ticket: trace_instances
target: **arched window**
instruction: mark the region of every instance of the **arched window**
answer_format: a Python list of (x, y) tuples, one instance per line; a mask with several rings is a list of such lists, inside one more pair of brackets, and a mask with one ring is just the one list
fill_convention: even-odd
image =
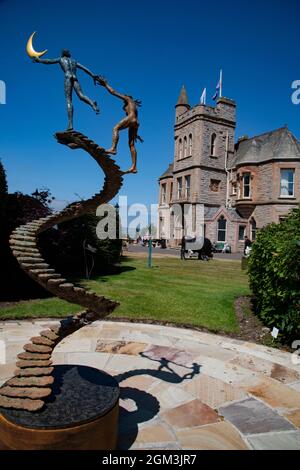
[(185, 135), (184, 140), (184, 157), (187, 157), (187, 138)]
[(182, 145), (182, 140), (180, 137), (179, 142), (179, 159), (183, 158), (182, 157), (183, 148)]
[(211, 156), (216, 156), (216, 141), (217, 137), (215, 133), (213, 133), (211, 137)]
[(193, 144), (193, 139), (192, 134), (189, 134), (189, 156), (192, 156)]
[(218, 220), (217, 241), (220, 242), (225, 242), (226, 240), (226, 225), (227, 223), (225, 218), (223, 217), (225, 216), (221, 216)]
[(256, 233), (257, 229), (256, 222), (254, 218), (252, 218), (250, 222), (251, 230), (251, 239), (253, 242), (256, 238)]

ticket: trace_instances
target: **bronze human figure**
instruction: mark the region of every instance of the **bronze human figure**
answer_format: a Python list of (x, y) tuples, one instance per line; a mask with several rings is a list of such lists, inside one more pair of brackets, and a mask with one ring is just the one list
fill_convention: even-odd
[(132, 160), (132, 165), (125, 173), (137, 173), (136, 165), (137, 163), (137, 152), (135, 146), (136, 139), (143, 143), (143, 140), (138, 134), (139, 123), (138, 118), (138, 107), (141, 106), (141, 101), (132, 99), (132, 96), (122, 94), (114, 90), (108, 83), (105, 78), (97, 75), (96, 81), (107, 89), (109, 93), (124, 101), (123, 109), (126, 113), (126, 117), (122, 119), (119, 123), (114, 126), (113, 130), (112, 141), (112, 145), (110, 149), (106, 150), (107, 153), (113, 154), (117, 154), (117, 147), (119, 139), (119, 131), (129, 128), (128, 129), (129, 146)]
[(73, 130), (73, 107), (72, 100), (73, 88), (80, 99), (92, 107), (96, 114), (99, 114), (100, 111), (98, 107), (97, 102), (93, 101), (89, 98), (83, 94), (82, 90), (78, 81), (77, 74), (77, 69), (81, 69), (93, 78), (95, 83), (96, 76), (90, 70), (74, 60), (71, 57), (70, 51), (66, 49), (62, 49), (61, 57), (54, 59), (41, 59), (38, 57), (33, 57), (33, 61), (36, 62), (46, 64), (59, 64), (64, 72), (65, 77), (64, 86), (67, 105), (68, 119), (68, 126), (67, 130)]

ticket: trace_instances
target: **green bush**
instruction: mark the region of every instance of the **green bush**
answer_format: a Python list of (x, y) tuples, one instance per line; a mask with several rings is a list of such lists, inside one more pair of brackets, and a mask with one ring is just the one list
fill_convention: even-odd
[[(40, 235), (39, 240), (41, 249), (45, 258), (50, 265), (56, 268), (59, 273), (75, 276), (82, 276), (86, 275), (85, 268), (86, 261), (90, 269), (93, 264), (92, 275), (107, 273), (112, 269), (114, 264), (120, 261), (122, 241), (118, 239), (114, 240), (98, 240), (96, 233), (96, 228), (99, 218), (92, 214), (87, 214), (78, 218), (59, 224), (57, 228), (49, 230)], [(89, 245), (96, 249), (96, 253), (92, 254), (88, 251), (84, 251), (83, 244)]]
[(279, 224), (271, 224), (259, 231), (256, 241), (252, 246), (252, 252), (249, 258), (248, 269), (250, 281), (250, 286), (255, 296), (257, 314), (266, 325), (272, 328), (274, 326), (278, 328), (283, 339), (288, 340), (300, 337), (300, 207), (290, 212), (288, 217)]

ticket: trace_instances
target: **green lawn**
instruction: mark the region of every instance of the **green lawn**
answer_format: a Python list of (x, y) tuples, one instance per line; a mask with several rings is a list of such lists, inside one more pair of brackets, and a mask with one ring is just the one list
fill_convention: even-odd
[[(221, 261), (215, 260), (208, 262), (194, 260), (185, 262), (174, 258), (166, 258), (154, 259), (153, 268), (149, 269), (145, 258), (126, 259), (122, 264), (123, 270), (119, 275), (100, 276), (88, 281), (81, 281), (82, 285), (88, 286), (91, 290), (120, 302), (120, 306), (114, 312), (113, 317), (126, 317), (130, 318), (158, 320), (189, 324), (217, 331), (237, 331), (238, 327), (233, 308), (234, 299), (241, 295), (250, 294), (247, 276), (241, 269), (240, 262), (234, 261)], [(47, 299), (21, 303), (12, 307), (0, 309), (0, 319), (39, 317), (59, 317), (78, 312), (81, 308), (56, 298)]]

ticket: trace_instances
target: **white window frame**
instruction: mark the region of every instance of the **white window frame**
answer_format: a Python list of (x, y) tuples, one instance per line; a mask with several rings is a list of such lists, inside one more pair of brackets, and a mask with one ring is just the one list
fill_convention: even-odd
[(177, 197), (179, 200), (182, 196), (182, 177), (178, 177), (180, 178), (177, 178)]
[[(190, 196), (191, 180), (191, 175), (186, 175), (185, 178), (185, 195), (188, 199)], [(188, 181), (188, 185), (187, 183)]]
[[(221, 216), (217, 221), (217, 242), (226, 242), (227, 232), (227, 221), (225, 217), (223, 216)], [(224, 220), (225, 222), (225, 229), (219, 229), (219, 222), (220, 220)], [(224, 232), (225, 234), (225, 240), (219, 240), (219, 232)]]
[[(251, 199), (251, 173), (249, 172), (244, 172), (242, 177), (243, 179), (242, 191), (243, 199)], [(249, 187), (249, 194), (247, 197), (245, 194), (245, 188), (246, 186)], [(245, 177), (248, 176), (249, 176), (249, 184), (247, 185), (245, 185)]]
[[(293, 198), (295, 195), (295, 168), (281, 168), (280, 171), (280, 197), (283, 198)], [(283, 179), (283, 175), (281, 174), (284, 172), (291, 172), (293, 176), (292, 181), (291, 183), (288, 179), (286, 180), (287, 184), (287, 188), (286, 186), (284, 187), (282, 183)], [(283, 194), (282, 190), (287, 189), (288, 192), (290, 188), (290, 183), (292, 186), (292, 194)]]

